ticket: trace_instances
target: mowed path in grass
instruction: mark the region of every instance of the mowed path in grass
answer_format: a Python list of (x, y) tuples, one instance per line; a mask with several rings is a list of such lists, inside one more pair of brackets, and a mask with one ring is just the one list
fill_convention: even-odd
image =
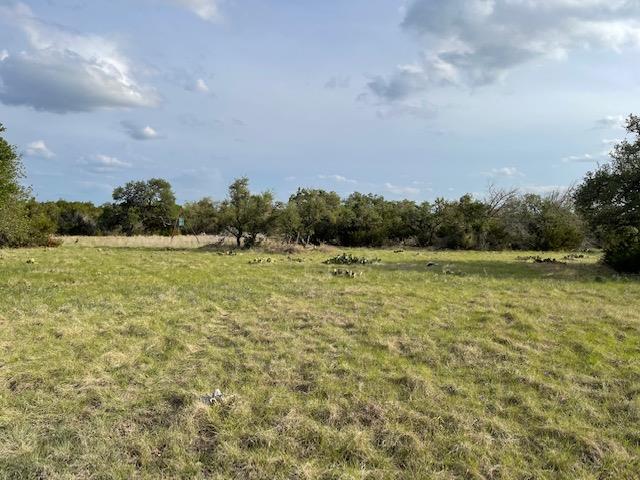
[[(640, 462), (640, 280), (617, 276), (597, 263), (597, 254), (562, 265), (526, 263), (515, 259), (524, 253), (503, 253), (349, 250), (353, 254), (382, 258), (382, 264), (344, 267), (364, 274), (355, 278), (335, 277), (322, 261), (340, 252), (313, 252), (292, 256), (245, 252), (233, 257), (210, 251), (71, 247), (0, 251), (0, 478), (420, 479), (639, 478)], [(225, 394), (221, 402), (207, 407), (200, 397), (218, 388)], [(256, 257), (271, 257), (273, 263), (249, 264)]]

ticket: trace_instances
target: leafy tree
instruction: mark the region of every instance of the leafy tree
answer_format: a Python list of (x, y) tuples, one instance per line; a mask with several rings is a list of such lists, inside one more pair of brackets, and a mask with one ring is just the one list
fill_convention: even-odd
[(96, 235), (98, 231), (98, 219), (101, 214), (101, 208), (97, 207), (92, 202), (68, 202), (60, 200), (56, 203), (59, 213), (58, 217), (57, 230), (60, 235), (84, 235), (89, 236)]
[(434, 214), (435, 232), (434, 243), (438, 246), (454, 249), (463, 249), (484, 248), (489, 215), (488, 207), (485, 203), (474, 199), (469, 195), (465, 195), (456, 202), (447, 201), (443, 199), (436, 199)]
[(611, 162), (600, 167), (595, 171), (587, 173), (586, 177), (575, 193), (575, 200), (578, 209), (602, 242), (605, 250), (605, 262), (620, 271), (640, 272), (640, 117), (632, 115), (627, 119), (626, 126), (627, 132), (633, 137), (630, 142), (627, 138), (615, 146), (611, 156)]
[[(46, 216), (53, 226), (55, 233), (62, 235), (84, 235), (89, 236), (96, 235), (98, 231), (98, 220), (101, 214), (101, 208), (96, 206), (90, 202), (72, 202), (63, 200), (59, 200), (55, 202), (46, 202), (40, 203), (37, 207), (39, 214)], [(36, 207), (32, 205), (31, 209), (35, 212)]]
[(280, 211), (278, 216), (277, 225), (278, 230), (283, 236), (285, 241), (289, 243), (293, 242), (298, 243), (301, 241), (302, 224), (298, 207), (296, 203), (290, 200)]
[(113, 193), (113, 203), (110, 208), (103, 209), (104, 219), (100, 221), (101, 226), (112, 231), (120, 231), (128, 235), (143, 234), (169, 234), (173, 227), (178, 211), (175, 196), (172, 190), (170, 183), (162, 179), (154, 178), (147, 181), (132, 181), (123, 186), (116, 188)]
[(245, 239), (245, 246), (250, 247), (256, 245), (259, 235), (270, 235), (274, 230), (278, 216), (278, 208), (274, 203), (273, 194), (270, 192), (264, 192), (260, 194), (251, 195), (248, 205), (248, 222), (246, 226), (247, 235)]
[(384, 198), (378, 195), (368, 194), (367, 195), (356, 192), (348, 197), (341, 207), (338, 222), (338, 230), (337, 235), (341, 244), (347, 246), (382, 246), (387, 239), (387, 234), (385, 224), (385, 202)]
[[(28, 190), (21, 186), (20, 181), (24, 176), (21, 159), (15, 147), (10, 144), (0, 135), (0, 246), (18, 246), (29, 242), (29, 223), (25, 205), (29, 194)], [(5, 132), (4, 126), (0, 123), (0, 134)]]
[(571, 250), (579, 247), (584, 239), (583, 225), (581, 219), (574, 213), (571, 195), (555, 192), (539, 200), (538, 216), (533, 231), (535, 242), (534, 248), (538, 250)]
[(223, 202), (221, 208), (221, 216), (222, 222), (226, 230), (236, 238), (237, 247), (240, 247), (248, 227), (250, 211), (249, 206), (251, 195), (249, 188), (249, 181), (247, 177), (243, 177), (235, 180), (229, 187), (228, 192), (228, 199)]
[(186, 203), (183, 208), (186, 227), (191, 231), (195, 233), (216, 234), (221, 231), (220, 218), (220, 206), (214, 202), (211, 198), (204, 198), (198, 201)]
[(297, 214), (297, 222), (293, 233), (297, 241), (305, 244), (326, 242), (333, 238), (335, 231), (335, 227), (339, 212), (341, 200), (337, 193), (316, 189), (298, 189), (297, 193), (290, 197), (289, 203)]
[(228, 199), (223, 202), (220, 209), (221, 224), (229, 233), (235, 237), (237, 246), (241, 246), (244, 238), (246, 242), (245, 246), (249, 247), (256, 243), (259, 234), (269, 234), (275, 226), (276, 219), (273, 201), (273, 196), (269, 191), (256, 195), (252, 195), (249, 189), (249, 180), (245, 176), (234, 181), (229, 187)]
[(432, 246), (435, 233), (435, 219), (433, 207), (429, 202), (424, 202), (417, 206), (416, 211), (412, 220), (411, 229), (414, 233), (417, 244), (422, 247)]
[(416, 203), (408, 200), (398, 201), (388, 201), (384, 200), (380, 205), (384, 234), (384, 243), (394, 243), (399, 244), (404, 242), (415, 236), (415, 229), (417, 209)]
[(106, 203), (100, 207), (101, 209), (101, 213), (97, 221), (98, 231), (105, 235), (112, 234), (110, 235), (124, 234), (125, 232), (123, 223), (124, 219), (124, 215), (122, 209), (118, 205), (111, 203)]
[[(50, 235), (55, 232), (55, 225), (39, 206), (38, 202), (30, 197), (30, 190), (22, 186), (20, 182), (24, 177), (23, 167), (21, 162), (21, 158), (16, 149), (0, 136), (0, 246), (10, 246), (14, 247), (44, 245), (48, 244)], [(0, 123), (0, 134), (5, 132), (5, 128)]]
[(567, 193), (554, 192), (544, 197), (534, 194), (529, 194), (509, 198), (495, 215), (491, 217), (487, 239), (492, 248), (507, 248), (521, 250), (571, 250), (579, 247), (584, 242), (584, 228), (583, 223), (574, 210), (571, 196)]

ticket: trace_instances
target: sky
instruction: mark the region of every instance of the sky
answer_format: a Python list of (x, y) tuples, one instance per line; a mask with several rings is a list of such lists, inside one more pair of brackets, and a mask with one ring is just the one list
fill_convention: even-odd
[(640, 111), (640, 0), (258, 0), (0, 0), (0, 121), (7, 129), (6, 138), (22, 152), (29, 185), (38, 199), (109, 201), (113, 188), (128, 181), (158, 177), (169, 179), (181, 203), (207, 196), (222, 200), (232, 179), (248, 175), (253, 190), (271, 190), (284, 201), (300, 186), (322, 188), (346, 195), (354, 191), (381, 194), (390, 199), (432, 200), (438, 197), (455, 198), (467, 192), (481, 197), (490, 184), (542, 194), (570, 186), (606, 160), (613, 143), (625, 137), (624, 117)]

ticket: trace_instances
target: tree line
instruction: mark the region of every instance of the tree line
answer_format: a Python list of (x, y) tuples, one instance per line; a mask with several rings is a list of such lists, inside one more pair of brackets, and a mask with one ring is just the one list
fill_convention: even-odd
[(574, 250), (588, 241), (605, 248), (605, 260), (619, 270), (640, 271), (640, 120), (634, 115), (627, 120), (627, 129), (634, 139), (621, 141), (614, 149), (611, 162), (590, 173), (574, 191), (540, 195), (490, 188), (484, 200), (466, 194), (455, 200), (440, 198), (433, 202), (391, 201), (379, 195), (354, 193), (343, 199), (337, 193), (318, 189), (299, 188), (286, 202), (277, 201), (271, 192), (251, 192), (248, 178), (239, 178), (230, 185), (226, 198), (218, 201), (208, 198), (178, 206), (170, 182), (158, 178), (142, 181), (131, 181), (113, 191), (112, 202), (97, 206), (89, 202), (37, 202), (19, 182), (23, 177), (18, 151), (0, 137), (0, 246), (16, 246), (45, 243), (50, 235), (81, 235), (212, 234), (233, 236), (238, 247), (253, 247), (264, 237), (277, 236), (287, 242), (307, 245), (324, 243), (345, 246), (369, 247), (400, 244), (435, 248), (497, 250), (506, 249), (529, 250)]
[(342, 200), (337, 193), (316, 189), (299, 189), (285, 202), (275, 201), (271, 192), (254, 193), (250, 191), (248, 178), (239, 178), (230, 185), (227, 198), (219, 201), (208, 198), (178, 206), (170, 183), (162, 179), (130, 182), (114, 190), (112, 202), (99, 206), (86, 202), (38, 202), (31, 200), (25, 205), (28, 214), (41, 230), (49, 234), (64, 235), (136, 235), (207, 234), (233, 236), (238, 247), (253, 247), (264, 237), (276, 236), (287, 242), (306, 245), (331, 244), (345, 246), (374, 247), (399, 244), (452, 249), (468, 249), (568, 250), (578, 248), (585, 239), (584, 223), (576, 213), (570, 195), (557, 193), (545, 196), (530, 194), (519, 195), (516, 191), (491, 190), (486, 200), (478, 200), (467, 194), (456, 200), (439, 199), (434, 202), (390, 201), (378, 195), (354, 193)]

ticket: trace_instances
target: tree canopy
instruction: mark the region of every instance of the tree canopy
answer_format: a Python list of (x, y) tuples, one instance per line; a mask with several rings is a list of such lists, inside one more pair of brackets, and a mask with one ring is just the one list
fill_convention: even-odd
[(632, 115), (627, 119), (626, 128), (632, 139), (626, 139), (617, 144), (611, 154), (611, 162), (601, 166), (596, 170), (587, 174), (583, 182), (576, 190), (575, 199), (577, 208), (602, 242), (605, 248), (605, 261), (619, 270), (636, 272), (640, 271), (640, 117)]
[(0, 246), (15, 246), (29, 242), (29, 231), (28, 218), (25, 206), (28, 198), (28, 190), (22, 186), (20, 182), (24, 177), (22, 162), (16, 148), (7, 142), (1, 134), (5, 132), (4, 126), (0, 122)]

